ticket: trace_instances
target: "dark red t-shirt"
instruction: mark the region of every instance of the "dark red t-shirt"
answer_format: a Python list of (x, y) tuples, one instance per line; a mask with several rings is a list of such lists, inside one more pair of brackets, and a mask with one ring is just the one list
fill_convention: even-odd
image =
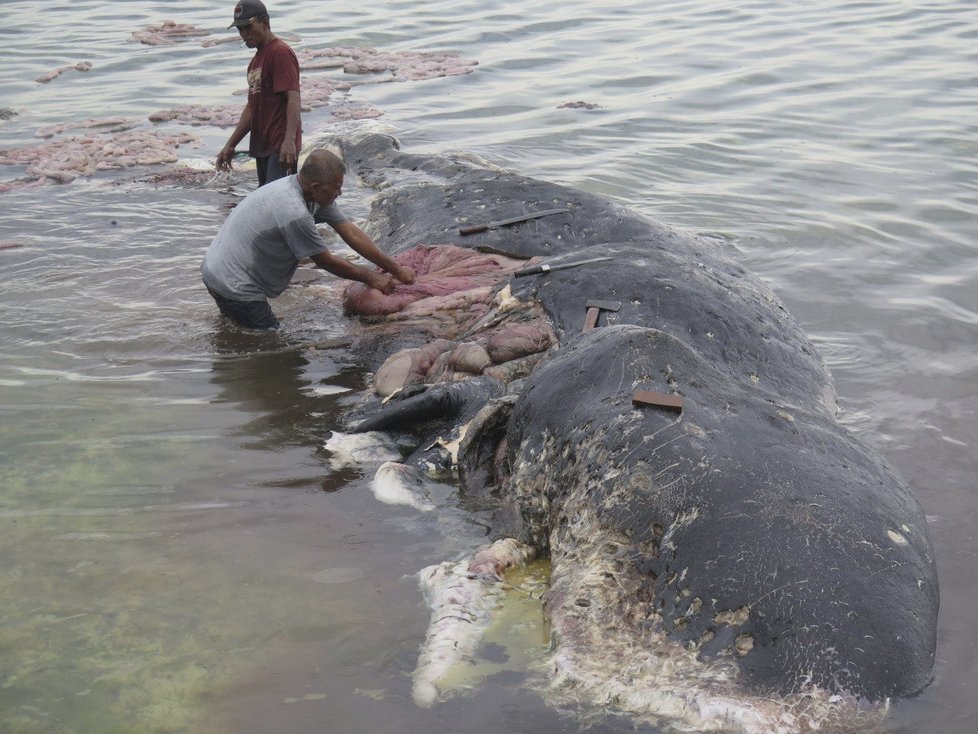
[[(248, 98), (252, 113), (249, 146), (249, 154), (254, 157), (278, 154), (283, 141), (287, 125), (286, 116), (286, 99), (284, 92), (292, 90), (299, 91), (299, 64), (293, 51), (283, 40), (276, 38), (264, 47), (258, 50), (248, 66)], [(301, 150), (301, 124), (296, 131), (296, 151)]]

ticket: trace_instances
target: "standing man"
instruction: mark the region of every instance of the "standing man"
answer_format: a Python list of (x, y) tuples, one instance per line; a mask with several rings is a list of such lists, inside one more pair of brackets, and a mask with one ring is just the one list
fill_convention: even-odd
[[(309, 257), (319, 266), (340, 277), (362, 282), (387, 294), (393, 292), (397, 281), (408, 284), (414, 282), (415, 272), (401, 266), (381, 251), (365, 233), (345, 216), (334, 203), (341, 191), (345, 166), (337, 156), (323, 149), (316, 149), (307, 156), (299, 173), (258, 188), (243, 199), (231, 212), (207, 250), (201, 268), (203, 281), (223, 315), (248, 328), (266, 329), (278, 327), (279, 323), (266, 300), (281, 294), (287, 287), (300, 261)], [(386, 272), (382, 273), (356, 265), (330, 253), (315, 226), (327, 222), (351, 248)]]
[(250, 132), (249, 153), (256, 161), (259, 185), (296, 173), (297, 156), (301, 148), (299, 65), (295, 54), (289, 46), (271, 32), (268, 13), (261, 0), (240, 0), (234, 10), (232, 27), (236, 27), (247, 47), (257, 49), (247, 71), (248, 89), (248, 100), (235, 129), (216, 159), (217, 170), (230, 171), (236, 145)]

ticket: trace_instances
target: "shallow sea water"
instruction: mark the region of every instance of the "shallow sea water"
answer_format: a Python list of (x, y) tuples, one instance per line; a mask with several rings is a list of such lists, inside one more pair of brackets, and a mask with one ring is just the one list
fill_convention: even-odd
[[(249, 169), (205, 188), (155, 187), (147, 167), (0, 194), (0, 242), (19, 244), (0, 256), (0, 732), (577, 732), (581, 722), (545, 706), (517, 671), (495, 672), (470, 695), (425, 711), (410, 700), (410, 675), (428, 618), (412, 573), (481, 544), (482, 518), (453, 508), (427, 515), (379, 504), (357, 468), (335, 467), (321, 446), (367, 381), (328, 341), (345, 333), (333, 281), (290, 289), (275, 305), (287, 327), (278, 335), (247, 335), (222, 326), (198, 276), (199, 259), (230, 205), (255, 185)], [(378, 120), (335, 123), (324, 108), (304, 115), (307, 142), (324, 131), (388, 130), (411, 152), (467, 151), (521, 172), (597, 192), (670, 224), (719, 239), (777, 291), (817, 344), (835, 376), (845, 423), (874, 445), (908, 478), (927, 512), (941, 576), (942, 602), (935, 681), (919, 698), (899, 703), (881, 731), (971, 733), (978, 710), (972, 691), (978, 671), (976, 557), (978, 400), (978, 14), (971, 2), (695, 2), (369, 2), (360, 6), (297, 0), (269, 3), (275, 31), (297, 35), (293, 47), (370, 46), (393, 51), (455, 51), (480, 63), (472, 74), (415, 82), (355, 86), (348, 98), (384, 112)], [(49, 3), (7, 0), (2, 4), (0, 106), (18, 113), (0, 124), (0, 150), (33, 145), (40, 126), (103, 117), (138, 117), (182, 104), (235, 104), (250, 53), (237, 42), (204, 49), (197, 38), (154, 48), (129, 41), (130, 33), (169, 19), (223, 34), (233, 7), (201, 0)], [(229, 130), (199, 127), (203, 146), (179, 151), (188, 158), (213, 157)], [(349, 181), (342, 202), (357, 218), (366, 215), (367, 202)], [(93, 63), (91, 72), (69, 71), (44, 86), (35, 77), (81, 60)], [(632, 723), (610, 717), (592, 723), (595, 732), (633, 731)], [(0, 167), (0, 183), (24, 175), (18, 167)]]

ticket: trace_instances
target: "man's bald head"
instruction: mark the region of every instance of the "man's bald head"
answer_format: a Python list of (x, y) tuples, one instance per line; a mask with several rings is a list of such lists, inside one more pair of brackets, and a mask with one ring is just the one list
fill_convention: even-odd
[(345, 173), (345, 166), (341, 159), (333, 153), (324, 149), (314, 149), (306, 158), (299, 173), (302, 179), (308, 184), (317, 183), (326, 184), (342, 179)]

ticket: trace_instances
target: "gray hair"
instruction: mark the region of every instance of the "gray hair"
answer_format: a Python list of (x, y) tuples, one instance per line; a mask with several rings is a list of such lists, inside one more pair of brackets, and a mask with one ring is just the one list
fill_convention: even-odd
[(315, 182), (328, 183), (344, 176), (346, 169), (345, 165), (341, 159), (333, 153), (325, 149), (320, 148), (312, 151), (306, 158), (301, 168), (300, 173), (303, 179), (311, 183)]

